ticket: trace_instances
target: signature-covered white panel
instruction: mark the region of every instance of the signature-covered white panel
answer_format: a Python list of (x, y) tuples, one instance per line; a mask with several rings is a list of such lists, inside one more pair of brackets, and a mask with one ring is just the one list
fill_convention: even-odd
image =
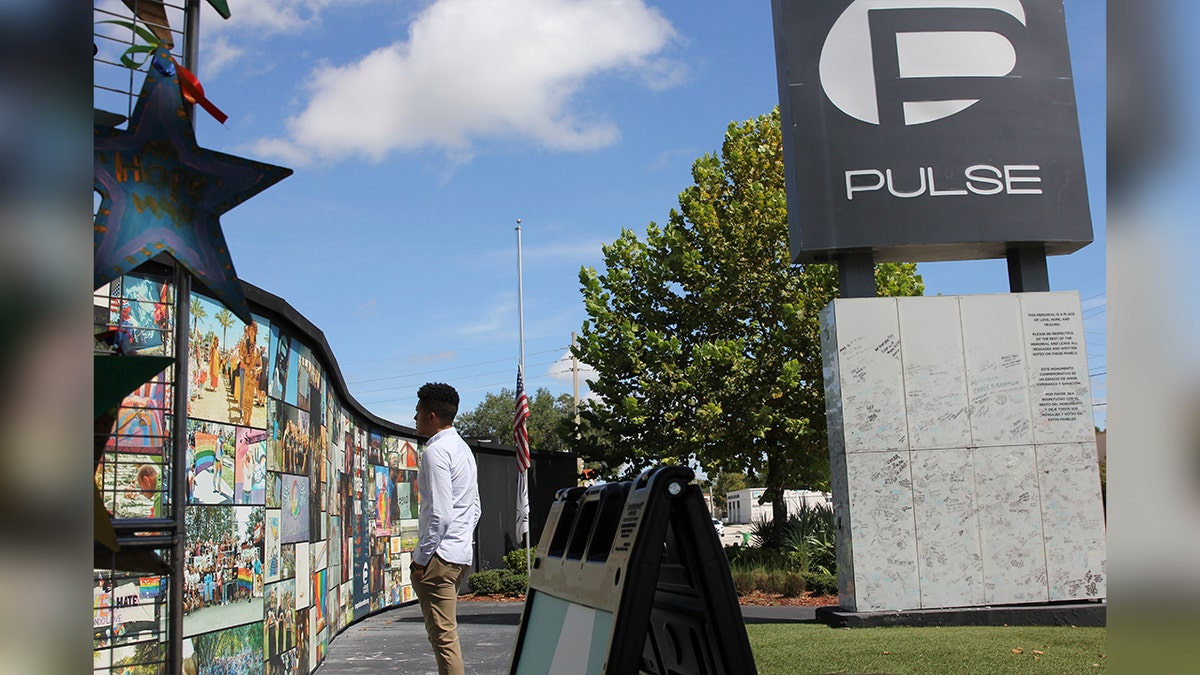
[(846, 455), (847, 477), (850, 507), (852, 511), (851, 534), (854, 557), (855, 611), (869, 611), (887, 609), (920, 607), (920, 592), (917, 566), (910, 469), (907, 452), (871, 452)]
[(925, 297), (897, 299), (902, 351), (903, 377), (910, 449), (967, 447), (970, 443), (970, 425), (968, 414), (966, 382), (958, 297)]
[[(837, 299), (823, 319), (836, 321), (836, 365), (840, 396), (835, 404), (840, 403), (842, 432), (846, 453), (902, 449), (908, 448), (900, 354), (900, 332), (893, 298)], [(826, 364), (831, 363), (826, 350)]]
[(976, 494), (985, 580), (985, 603), (990, 604), (1017, 604), (1046, 602), (1048, 597), (1041, 517), (1041, 504), (1034, 448), (1027, 446), (1006, 446), (977, 449), (975, 453)]
[(984, 603), (984, 578), (979, 536), (979, 525), (976, 515), (975, 470), (971, 449), (914, 450), (911, 454), (913, 495), (921, 592), (921, 606), (926, 608), (979, 605)]
[(1033, 442), (1032, 424), (1026, 363), (1026, 355), (1018, 295), (961, 295), (960, 304), (973, 444), (977, 447), (1000, 445), (1027, 445)]
[(1050, 601), (1106, 597), (1106, 559), (1105, 528), (1095, 448), (1093, 443), (1038, 445), (1037, 458)]

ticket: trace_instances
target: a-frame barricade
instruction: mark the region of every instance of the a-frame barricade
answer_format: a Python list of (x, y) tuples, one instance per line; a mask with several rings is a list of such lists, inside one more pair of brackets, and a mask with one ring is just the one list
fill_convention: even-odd
[(510, 670), (511, 675), (627, 675), (638, 673), (661, 675), (753, 675), (756, 669), (726, 558), (699, 487), (690, 482), (695, 474), (687, 467), (669, 466), (647, 470), (635, 480), (558, 491), (542, 534), (530, 572), (529, 586)]

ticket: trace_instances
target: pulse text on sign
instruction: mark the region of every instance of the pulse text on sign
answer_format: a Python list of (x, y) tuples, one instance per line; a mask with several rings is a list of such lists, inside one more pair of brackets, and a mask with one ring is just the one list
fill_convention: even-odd
[(995, 166), (984, 164), (968, 166), (962, 173), (964, 181), (954, 186), (936, 186), (934, 167), (920, 167), (916, 168), (917, 179), (909, 184), (907, 176), (902, 176), (906, 188), (916, 186), (908, 190), (897, 189), (893, 169), (862, 169), (845, 171), (846, 199), (853, 200), (854, 194), (886, 190), (891, 196), (899, 198), (913, 198), (927, 195), (931, 197), (975, 195), (994, 195), (1002, 193), (1013, 195), (1041, 195), (1044, 191), (1039, 187), (1028, 187), (1041, 184), (1040, 166), (1029, 164)]

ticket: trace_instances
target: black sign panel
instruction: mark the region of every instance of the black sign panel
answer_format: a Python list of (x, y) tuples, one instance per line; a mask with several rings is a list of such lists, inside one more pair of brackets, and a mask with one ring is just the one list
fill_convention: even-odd
[(787, 179), (790, 240), (794, 262), (824, 261), (849, 251), (873, 251), (875, 261), (929, 261), (1004, 257), (1009, 244), (1045, 244), (1047, 254), (1068, 254), (1091, 242), (1092, 233), (1062, 0), (772, 0)]

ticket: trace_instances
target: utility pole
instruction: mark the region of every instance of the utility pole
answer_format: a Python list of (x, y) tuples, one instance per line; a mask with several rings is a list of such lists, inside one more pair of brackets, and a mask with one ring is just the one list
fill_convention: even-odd
[[(573, 387), (574, 420), (577, 429), (580, 421), (579, 412), (579, 395), (578, 372), (578, 360), (575, 354), (575, 348), (577, 344), (577, 335), (575, 331), (572, 331), (571, 355), (572, 365)], [(579, 436), (577, 431), (576, 436), (577, 441)]]

